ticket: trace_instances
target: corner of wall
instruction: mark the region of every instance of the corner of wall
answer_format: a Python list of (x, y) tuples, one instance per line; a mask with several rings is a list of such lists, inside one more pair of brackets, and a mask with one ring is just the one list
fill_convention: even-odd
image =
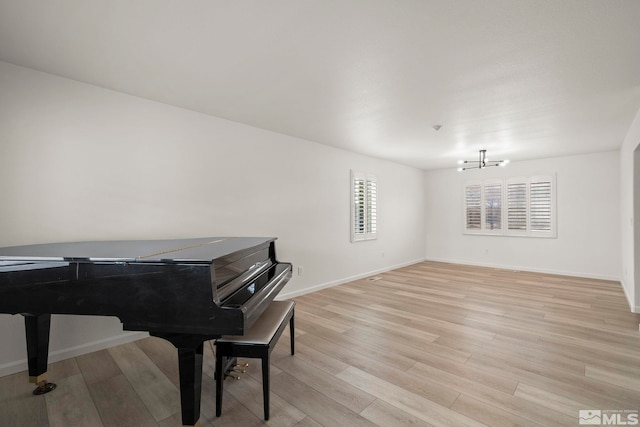
[(640, 314), (640, 305), (635, 303), (634, 299), (629, 295), (627, 286), (625, 286), (625, 284), (624, 280), (620, 280), (620, 284), (623, 290), (623, 292), (629, 306), (631, 312), (633, 313)]

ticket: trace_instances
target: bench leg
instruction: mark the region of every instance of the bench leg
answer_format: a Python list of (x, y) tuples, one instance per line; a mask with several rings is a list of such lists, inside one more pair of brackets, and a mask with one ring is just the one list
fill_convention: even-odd
[(294, 346), (295, 339), (294, 324), (294, 319), (295, 315), (293, 313), (292, 315), (289, 322), (290, 330), (290, 341), (291, 351), (291, 355), (294, 355), (295, 351)]
[(270, 393), (270, 381), (269, 383), (270, 372), (269, 349), (267, 349), (266, 354), (262, 358), (262, 370), (263, 392), (264, 414), (265, 421), (269, 419), (269, 413), (270, 401), (269, 397)]
[(222, 408), (223, 386), (225, 372), (224, 374), (223, 370), (223, 361), (224, 357), (220, 355), (216, 349), (216, 365), (215, 369), (216, 391), (216, 417), (220, 417)]

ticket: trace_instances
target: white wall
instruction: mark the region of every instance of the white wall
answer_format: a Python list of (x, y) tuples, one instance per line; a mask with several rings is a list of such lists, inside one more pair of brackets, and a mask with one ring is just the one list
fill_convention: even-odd
[[(69, 241), (247, 235), (254, 236), (277, 236), (278, 257), (304, 269), (304, 276), (294, 276), (281, 295), (290, 296), (425, 259), (423, 171), (107, 90), (0, 62), (0, 201), (0, 246)], [(118, 319), (54, 316), (51, 346), (52, 361), (135, 337), (123, 335)], [(379, 181), (378, 219), (380, 236), (374, 241), (351, 243), (349, 225), (350, 169), (376, 174)], [(24, 369), (26, 356), (21, 316), (0, 315), (0, 375)]]
[[(619, 167), (619, 154), (614, 151), (594, 154), (518, 162), (513, 162), (505, 167), (459, 172), (454, 169), (427, 171), (425, 175), (425, 184), (427, 259), (532, 271), (536, 271), (619, 280), (620, 276), (620, 243), (619, 216), (620, 208), (618, 171)], [(463, 216), (463, 185), (467, 180), (538, 175), (555, 173), (557, 197), (557, 239), (467, 235), (462, 234)]]
[(620, 151), (620, 174), (621, 204), (620, 228), (622, 253), (621, 260), (621, 281), (632, 309), (635, 313), (640, 313), (640, 262), (635, 255), (640, 249), (640, 227), (635, 226), (640, 218), (640, 155), (636, 152), (640, 145), (640, 111), (639, 109), (626, 136)]

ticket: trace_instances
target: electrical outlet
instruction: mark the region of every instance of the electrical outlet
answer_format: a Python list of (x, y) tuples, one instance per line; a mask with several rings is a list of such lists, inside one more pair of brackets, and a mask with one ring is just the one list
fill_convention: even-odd
[(298, 266), (298, 276), (302, 276), (304, 272), (304, 270), (303, 266)]

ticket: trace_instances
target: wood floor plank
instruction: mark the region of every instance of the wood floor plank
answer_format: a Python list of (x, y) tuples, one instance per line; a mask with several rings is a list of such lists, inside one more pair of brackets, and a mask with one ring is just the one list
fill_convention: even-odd
[(326, 426), (376, 426), (374, 424), (334, 400), (327, 397), (313, 388), (313, 386), (298, 380), (284, 371), (272, 378), (272, 391), (298, 408), (307, 414), (320, 424)]
[(24, 398), (17, 397), (11, 400), (0, 401), (0, 424), (4, 426), (24, 426), (45, 427), (49, 427), (49, 421), (44, 396), (40, 399)]
[(32, 383), (29, 382), (29, 377), (27, 371), (23, 371), (18, 373), (13, 374), (0, 378), (0, 402), (10, 402), (18, 398), (30, 398), (35, 387)]
[(123, 374), (107, 350), (102, 350), (77, 357), (76, 361), (87, 385), (89, 385), (110, 379)]
[(584, 374), (584, 369), (585, 365), (583, 360), (569, 358), (555, 353), (543, 351), (538, 344), (502, 336), (497, 336), (492, 340), (486, 342), (483, 347), (473, 351), (477, 355), (487, 355), (491, 357), (498, 356), (501, 358), (516, 358), (520, 360), (527, 361), (534, 365), (540, 365), (549, 366), (567, 373), (580, 376)]
[(329, 331), (323, 331), (310, 324), (306, 323), (301, 319), (296, 319), (296, 323), (307, 330), (309, 332), (304, 336), (300, 337), (300, 340), (307, 343), (317, 339), (321, 339), (329, 343), (330, 346), (339, 346), (351, 349), (352, 351), (370, 356), (380, 362), (388, 364), (392, 366), (403, 366), (407, 368), (411, 366), (415, 361), (403, 355), (398, 354), (391, 349), (387, 349), (365, 343), (355, 341), (353, 338), (349, 337)]
[[(561, 416), (562, 412), (556, 412), (555, 408), (542, 405), (535, 401), (523, 399), (513, 394), (513, 389), (500, 390), (470, 379), (457, 376), (426, 365), (418, 364), (409, 371), (420, 376), (426, 376), (447, 386), (466, 396), (462, 400), (456, 399), (457, 409), (473, 407), (480, 405), (490, 412), (502, 412), (500, 424), (504, 422), (526, 425), (532, 423), (547, 425), (553, 425)], [(503, 381), (515, 388), (519, 384), (504, 377)], [(477, 418), (473, 416), (470, 417), (484, 422), (485, 417)], [(463, 413), (470, 414), (466, 408)], [(517, 422), (515, 417), (522, 420)], [(455, 403), (450, 407), (454, 408)]]
[(76, 358), (71, 358), (49, 364), (48, 369), (48, 377), (51, 382), (56, 382), (65, 378), (77, 375), (81, 373), (77, 362)]
[(50, 427), (101, 427), (103, 424), (87, 386), (84, 381), (82, 375), (78, 374), (57, 380), (57, 389), (53, 392), (48, 393), (44, 396), (47, 404), (47, 413)]
[(617, 372), (613, 370), (589, 365), (587, 365), (585, 369), (585, 377), (595, 379), (601, 381), (620, 387), (640, 392), (640, 378), (628, 375), (624, 372)]
[(109, 352), (156, 421), (162, 420), (180, 411), (180, 398), (178, 389), (164, 374), (158, 366), (154, 364), (134, 342), (111, 348)]
[(631, 408), (637, 405), (639, 400), (637, 394), (630, 390), (620, 388), (603, 382), (591, 381), (587, 382), (586, 377), (559, 374), (559, 377), (555, 377), (554, 373), (548, 370), (536, 372), (535, 368), (530, 369), (521, 367), (513, 366), (502, 359), (483, 356), (478, 358), (474, 355), (467, 363), (472, 366), (483, 369), (490, 373), (499, 373), (535, 386), (544, 389), (556, 390), (558, 394), (564, 395), (574, 400), (589, 402), (592, 408), (605, 408), (618, 407)]
[(20, 373), (14, 374), (0, 378), (0, 425), (5, 426), (29, 426), (44, 427), (49, 425), (45, 400), (45, 396), (34, 396), (32, 393), (34, 385), (28, 382), (28, 377), (25, 371)]
[(461, 375), (456, 374), (422, 363), (417, 363), (406, 373), (424, 378), (442, 385), (455, 391), (458, 395), (464, 392), (471, 395), (480, 394), (490, 395), (496, 393), (503, 393), (511, 396), (517, 388), (518, 382), (508, 377), (501, 377), (497, 375), (487, 375), (483, 372), (479, 371), (474, 372), (465, 365), (460, 367), (458, 371)]
[(546, 351), (554, 353), (561, 354), (566, 357), (586, 363), (598, 364), (598, 361), (602, 361), (619, 364), (619, 365), (633, 367), (637, 366), (638, 357), (631, 354), (626, 354), (621, 351), (615, 351), (618, 349), (622, 350), (625, 346), (619, 345), (613, 345), (606, 348), (597, 348), (591, 345), (589, 340), (580, 340), (560, 339), (556, 337), (542, 337), (538, 343), (539, 346)]
[(372, 394), (378, 398), (404, 411), (435, 426), (482, 426), (483, 424), (477, 422), (444, 406), (435, 403), (430, 400), (417, 395), (356, 368), (351, 367), (336, 376)]
[(166, 377), (177, 386), (179, 386), (179, 374), (177, 349), (169, 342), (163, 339), (156, 337), (150, 337), (136, 341), (136, 345), (152, 360), (155, 365), (159, 367)]
[(296, 313), (304, 318), (308, 321), (311, 321), (317, 323), (321, 323), (323, 327), (327, 328), (338, 333), (342, 333), (349, 330), (354, 325), (346, 320), (341, 319), (334, 317), (329, 319), (301, 310), (296, 307)]
[(279, 368), (293, 376), (298, 380), (313, 385), (313, 388), (331, 399), (332, 399), (354, 412), (359, 413), (372, 403), (375, 399), (373, 396), (333, 376), (327, 376), (325, 372), (317, 368), (312, 365), (294, 357), (285, 357), (275, 361)]
[(520, 382), (514, 394), (517, 397), (536, 403), (553, 410), (563, 413), (568, 416), (575, 417), (579, 410), (589, 408), (588, 404), (583, 402), (579, 402), (562, 395), (561, 395), (529, 385), (523, 382)]
[(433, 425), (412, 415), (380, 399), (376, 399), (375, 401), (361, 412), (360, 415), (379, 426), (404, 426), (409, 425), (417, 427), (428, 427)]
[(450, 331), (457, 332), (461, 334), (473, 336), (489, 339), (496, 335), (492, 332), (488, 332), (483, 328), (476, 328), (457, 323), (454, 321), (440, 319), (432, 317), (434, 312), (423, 307), (420, 315), (407, 312), (400, 308), (393, 308), (375, 304), (370, 306), (373, 309), (382, 312), (395, 314), (401, 317), (405, 317), (409, 321), (408, 325), (414, 326), (418, 329), (425, 330), (439, 336), (443, 335)]
[(155, 427), (157, 424), (141, 400), (124, 375), (120, 375), (89, 385), (89, 390), (93, 401), (97, 408), (98, 412), (105, 427)]
[(322, 424), (319, 423), (309, 416), (307, 416), (302, 420), (296, 424), (296, 427), (322, 427)]
[(330, 375), (334, 375), (342, 371), (347, 368), (349, 364), (328, 355), (322, 352), (317, 351), (303, 343), (298, 339), (295, 344), (295, 358), (305, 361)]
[(385, 330), (399, 335), (403, 335), (408, 338), (418, 338), (427, 341), (434, 341), (439, 335), (415, 328), (411, 329), (399, 328), (398, 325), (407, 325), (409, 321), (401, 317), (390, 315), (380, 315), (380, 313), (373, 310), (359, 313), (353, 313), (346, 309), (332, 305), (324, 306), (325, 310), (335, 313), (343, 317), (346, 321), (350, 322), (351, 326), (360, 325), (364, 327), (374, 327), (378, 330)]
[(326, 353), (346, 362), (351, 367), (355, 367), (363, 371), (374, 375), (383, 380), (438, 403), (448, 407), (456, 398), (458, 393), (445, 386), (432, 381), (428, 378), (418, 377), (397, 366), (391, 365), (349, 350), (339, 346), (329, 346), (321, 341), (310, 342), (306, 337), (304, 337), (317, 351)]
[[(539, 423), (511, 413), (501, 408), (490, 405), (480, 400), (462, 394), (450, 408), (488, 426), (497, 427), (524, 426), (522, 427), (542, 427), (548, 425), (541, 422)], [(573, 419), (565, 420), (566, 424), (559, 422), (555, 417), (553, 426), (569, 425), (573, 426), (575, 424)]]
[(415, 361), (422, 361), (424, 356), (430, 353), (463, 363), (472, 355), (470, 353), (441, 345), (435, 342), (423, 341), (417, 338), (412, 342), (408, 342), (400, 337), (396, 337), (390, 333), (382, 334), (375, 331), (367, 330), (360, 328), (351, 328), (353, 329), (343, 334), (343, 336), (351, 338), (360, 345), (380, 349), (377, 351), (389, 351)]

